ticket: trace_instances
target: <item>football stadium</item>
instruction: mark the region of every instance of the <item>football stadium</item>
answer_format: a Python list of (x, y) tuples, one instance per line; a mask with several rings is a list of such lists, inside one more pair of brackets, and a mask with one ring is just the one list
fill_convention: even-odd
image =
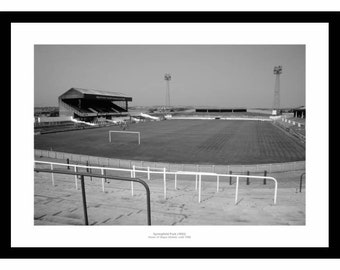
[(35, 115), (34, 134), (35, 173), (34, 182), (34, 225), (249, 225), (305, 225), (305, 107), (276, 110), (223, 107), (182, 107), (170, 106), (169, 97), (165, 106), (153, 108), (139, 108), (128, 106), (134, 98), (123, 93), (90, 89), (71, 88), (58, 97), (59, 116)]

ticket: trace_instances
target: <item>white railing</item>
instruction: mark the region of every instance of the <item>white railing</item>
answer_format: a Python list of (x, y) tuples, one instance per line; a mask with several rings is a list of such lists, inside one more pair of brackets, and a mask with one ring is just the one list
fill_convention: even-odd
[(93, 126), (97, 126), (97, 124), (92, 123), (88, 122), (75, 119), (72, 117), (71, 116), (71, 121), (75, 123), (85, 124), (86, 125)]
[(155, 120), (158, 120), (159, 122), (160, 118), (161, 117), (157, 117), (149, 115), (144, 113), (140, 113), (140, 116), (148, 118)]
[[(274, 190), (274, 205), (277, 201), (277, 193), (278, 185), (277, 181), (274, 177), (266, 176), (241, 175), (233, 174), (223, 174), (200, 172), (176, 171), (175, 172), (167, 171), (164, 167), (162, 171), (154, 171), (136, 170), (136, 166), (132, 169), (112, 168), (108, 167), (90, 166), (83, 165), (62, 163), (42, 161), (33, 161), (39, 164), (45, 164), (50, 165), (53, 171), (53, 165), (63, 166), (70, 167), (74, 167), (74, 171), (76, 172), (78, 168), (91, 169), (96, 169), (101, 170), (101, 174), (103, 175), (102, 182), (102, 191), (105, 192), (105, 171), (113, 171), (130, 172), (131, 178), (135, 178), (136, 172), (141, 173), (148, 173), (148, 175), (155, 174), (163, 174), (163, 189), (164, 199), (166, 199), (167, 188), (166, 177), (168, 175), (174, 175), (175, 179), (175, 189), (177, 189), (177, 185), (178, 175), (190, 175), (195, 176), (195, 191), (198, 187), (198, 202), (201, 203), (202, 185), (202, 176), (212, 176), (216, 177), (217, 188), (216, 192), (219, 192), (219, 183), (221, 177), (236, 177), (235, 200), (235, 204), (238, 203), (239, 181), (240, 178), (266, 179), (273, 180), (275, 185)], [(75, 176), (75, 183), (76, 189), (78, 189), (77, 176)], [(133, 190), (133, 183), (131, 180), (131, 190), (132, 196), (134, 195)], [(54, 185), (55, 180), (52, 172), (52, 185)]]
[(150, 180), (150, 176), (152, 171), (162, 171), (163, 173), (163, 175), (166, 170), (165, 168), (150, 167), (140, 166), (133, 165), (132, 167), (134, 171), (137, 169), (145, 170), (143, 172), (147, 174), (147, 179)]

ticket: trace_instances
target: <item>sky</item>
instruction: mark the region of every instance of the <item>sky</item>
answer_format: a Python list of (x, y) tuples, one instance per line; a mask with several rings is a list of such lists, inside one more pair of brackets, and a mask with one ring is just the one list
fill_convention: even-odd
[(305, 45), (299, 45), (35, 45), (34, 50), (34, 107), (49, 106), (58, 106), (58, 97), (72, 87), (118, 92), (131, 96), (133, 100), (129, 106), (158, 106), (165, 105), (166, 85), (164, 78), (164, 73), (170, 73), (172, 77), (170, 84), (170, 106), (212, 106), (221, 107), (272, 108), (274, 100), (275, 78), (273, 72), (274, 66), (281, 65), (283, 70), (280, 76), (280, 99), (281, 107), (296, 107), (305, 105)]

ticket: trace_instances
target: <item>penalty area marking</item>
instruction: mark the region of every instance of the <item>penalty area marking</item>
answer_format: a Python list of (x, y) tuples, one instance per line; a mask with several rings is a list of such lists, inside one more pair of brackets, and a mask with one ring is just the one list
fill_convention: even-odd
[(138, 144), (140, 144), (140, 132), (126, 131), (109, 131), (109, 142), (113, 141), (111, 139), (111, 133), (124, 133), (137, 134), (138, 136)]

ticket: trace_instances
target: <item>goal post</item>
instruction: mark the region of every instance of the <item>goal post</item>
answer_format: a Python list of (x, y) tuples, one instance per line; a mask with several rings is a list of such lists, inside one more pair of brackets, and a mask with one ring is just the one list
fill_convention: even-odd
[(132, 134), (136, 134), (138, 137), (138, 144), (140, 144), (140, 132), (128, 131), (114, 131), (110, 130), (109, 133), (109, 140), (110, 144), (112, 141), (111, 134), (114, 133), (123, 133)]

